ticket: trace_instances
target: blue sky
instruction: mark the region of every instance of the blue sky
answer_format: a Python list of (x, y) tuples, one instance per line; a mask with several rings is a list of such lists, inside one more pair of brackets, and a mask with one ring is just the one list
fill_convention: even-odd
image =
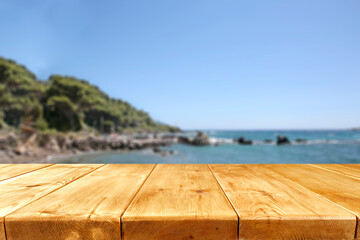
[(189, 129), (281, 129), (346, 128), (360, 125), (360, 1), (306, 0), (291, 1), (277, 0), (268, 1), (210, 0), (140, 0), (95, 1), (85, 0), (0, 0), (0, 55), (13, 59), (25, 65), (42, 79), (47, 79), (50, 74), (56, 73), (74, 76), (85, 79), (96, 85), (113, 97), (121, 98), (150, 113), (155, 119)]

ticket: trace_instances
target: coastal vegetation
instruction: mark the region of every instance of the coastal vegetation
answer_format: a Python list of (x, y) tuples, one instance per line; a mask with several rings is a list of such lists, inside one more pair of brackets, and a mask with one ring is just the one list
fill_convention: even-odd
[(47, 132), (45, 131), (62, 132), (77, 132), (81, 130), (85, 130), (94, 131), (99, 133), (148, 132), (176, 132), (180, 130), (179, 128), (156, 122), (146, 112), (137, 109), (127, 102), (119, 99), (112, 98), (95, 86), (86, 81), (72, 77), (60, 75), (51, 75), (47, 81), (41, 81), (31, 72), (24, 66), (18, 64), (14, 61), (0, 57), (0, 129), (5, 127), (17, 129), (20, 128), (30, 131)]

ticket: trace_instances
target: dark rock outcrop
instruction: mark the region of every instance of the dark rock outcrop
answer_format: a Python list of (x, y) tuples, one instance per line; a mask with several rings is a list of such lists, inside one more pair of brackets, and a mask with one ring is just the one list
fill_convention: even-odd
[(291, 144), (290, 140), (285, 136), (277, 136), (277, 142), (276, 140), (277, 145), (287, 145)]
[(243, 137), (239, 137), (241, 138), (236, 139), (236, 142), (241, 145), (252, 145), (253, 143), (253, 141), (252, 140), (248, 140)]

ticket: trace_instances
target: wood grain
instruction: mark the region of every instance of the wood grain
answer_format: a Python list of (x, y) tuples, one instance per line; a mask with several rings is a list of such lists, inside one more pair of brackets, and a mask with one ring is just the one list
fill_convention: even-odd
[(107, 165), (62, 188), (31, 204), (11, 214), (6, 217), (6, 229), (8, 240), (14, 239), (31, 240), (41, 239), (42, 240), (65, 239), (120, 239), (120, 218), (141, 186), (152, 170), (155, 165), (128, 164), (126, 165), (119, 164), (117, 165)]
[(356, 217), (352, 214), (308, 190), (296, 184), (282, 176), (260, 165), (228, 165), (210, 165), (211, 169), (239, 215), (239, 239), (353, 239), (355, 233)]
[(51, 164), (10, 164), (6, 167), (2, 168), (0, 168), (0, 181), (6, 180), (10, 178), (15, 177), (43, 168), (51, 166)]
[(348, 176), (360, 179), (360, 169), (358, 164), (312, 164), (312, 166), (318, 167), (327, 170), (332, 171)]
[[(6, 175), (6, 179), (0, 182), (0, 240), (70, 239), (80, 239), (167, 240), (197, 239), (202, 240), (219, 240), (236, 239), (238, 230), (240, 239), (353, 239), (355, 235), (356, 223), (355, 215), (360, 216), (360, 165), (208, 165), (156, 165), (119, 165), (53, 165), (34, 170), (30, 165), (0, 165), (0, 178)], [(237, 213), (241, 219), (239, 223)]]
[[(355, 214), (359, 217), (360, 215), (360, 180), (355, 178), (346, 176), (342, 174), (309, 165), (270, 165), (268, 167), (299, 184), (320, 195), (339, 205)], [(358, 222), (357, 235), (357, 239), (359, 239), (359, 224)]]
[(6, 240), (5, 230), (4, 219), (2, 218), (0, 218), (0, 240)]
[(0, 168), (11, 166), (13, 164), (0, 164)]
[[(54, 165), (14, 178), (13, 178), (0, 182), (0, 218), (3, 223), (4, 221), (4, 217), (14, 211), (48, 194), (53, 191), (58, 189), (92, 171), (102, 166), (103, 165), (80, 165), (60, 164), (58, 165)], [(5, 234), (2, 228), (0, 235), (4, 238)]]
[(206, 240), (234, 240), (237, 236), (237, 227), (238, 219), (236, 214), (214, 177), (206, 165), (157, 165), (148, 179), (126, 211), (122, 218), (123, 234), (123, 239), (128, 240), (183, 240), (187, 239)]

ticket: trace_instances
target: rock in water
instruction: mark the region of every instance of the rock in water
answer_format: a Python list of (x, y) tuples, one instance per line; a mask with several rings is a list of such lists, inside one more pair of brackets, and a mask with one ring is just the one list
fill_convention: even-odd
[(199, 131), (194, 139), (193, 138), (192, 144), (197, 146), (201, 146), (210, 145), (210, 138), (203, 132), (201, 132)]
[(251, 145), (253, 143), (252, 140), (248, 140), (243, 137), (241, 137), (239, 138), (235, 141), (241, 145)]
[(291, 144), (289, 140), (286, 136), (277, 136), (277, 145), (286, 145)]
[(177, 138), (177, 142), (183, 144), (191, 144), (192, 140), (192, 139), (186, 136), (180, 136)]
[(158, 147), (154, 147), (153, 150), (154, 153), (160, 153), (163, 151)]
[(201, 146), (210, 145), (210, 138), (203, 132), (198, 131), (196, 137), (192, 138), (185, 136), (179, 136), (177, 142), (178, 140), (178, 143), (193, 145), (197, 146)]

